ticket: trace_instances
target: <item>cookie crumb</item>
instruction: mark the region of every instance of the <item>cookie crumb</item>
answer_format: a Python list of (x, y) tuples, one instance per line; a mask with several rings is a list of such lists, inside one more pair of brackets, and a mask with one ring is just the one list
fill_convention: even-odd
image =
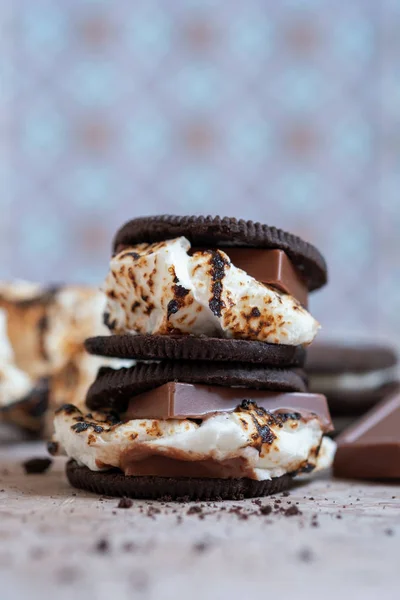
[(298, 556), (301, 562), (309, 563), (312, 562), (313, 558), (313, 555), (310, 549), (308, 548), (304, 548), (299, 551)]
[(191, 506), (186, 513), (187, 515), (198, 514), (202, 513), (202, 508), (199, 506)]
[(41, 474), (47, 471), (50, 467), (53, 461), (49, 458), (45, 457), (41, 458), (42, 457), (36, 457), (25, 461), (22, 465), (24, 469), (26, 474)]
[(290, 507), (285, 510), (282, 511), (285, 516), (287, 517), (291, 516), (302, 515), (302, 511), (295, 505), (291, 505)]
[(272, 507), (270, 505), (260, 506), (260, 514), (263, 515), (270, 515), (272, 511)]
[(200, 542), (195, 544), (194, 543), (193, 549), (195, 552), (200, 553), (200, 554), (205, 552), (210, 546), (211, 545), (205, 542)]
[(103, 554), (105, 554), (109, 552), (110, 550), (110, 546), (109, 541), (103, 538), (98, 541), (95, 547), (95, 550), (100, 553)]
[(119, 502), (117, 506), (117, 508), (126, 509), (132, 508), (133, 502), (130, 498), (124, 497), (122, 497)]
[(394, 530), (390, 528), (386, 529), (385, 529), (384, 533), (388, 536), (393, 536), (394, 534)]

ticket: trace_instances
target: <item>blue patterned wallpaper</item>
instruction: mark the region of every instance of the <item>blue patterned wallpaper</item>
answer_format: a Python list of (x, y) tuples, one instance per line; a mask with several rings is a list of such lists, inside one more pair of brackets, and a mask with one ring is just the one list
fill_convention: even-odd
[(0, 277), (100, 282), (106, 270), (111, 237), (118, 225), (134, 215), (160, 213), (217, 213), (257, 219), (294, 231), (318, 245), (329, 260), (331, 284), (314, 298), (312, 309), (324, 324), (325, 335), (389, 336), (400, 344), (400, 0), (280, 0), (229, 0), (113, 0), (0, 0), (2, 89), (0, 113), (2, 193), (0, 197)]

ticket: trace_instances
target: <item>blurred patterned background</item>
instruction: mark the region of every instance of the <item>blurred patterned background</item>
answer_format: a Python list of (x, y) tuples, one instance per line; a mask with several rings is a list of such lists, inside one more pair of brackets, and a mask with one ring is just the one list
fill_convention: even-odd
[(245, 0), (141, 0), (0, 0), (1, 32), (1, 169), (0, 224), (1, 278), (21, 277), (41, 281), (87, 281), (98, 285), (106, 272), (111, 238), (117, 226), (135, 215), (161, 213), (217, 213), (256, 219), (291, 230), (315, 243), (326, 254), (330, 267), (330, 286), (313, 298), (312, 310), (324, 325), (325, 336), (389, 337), (400, 344), (400, 0)]

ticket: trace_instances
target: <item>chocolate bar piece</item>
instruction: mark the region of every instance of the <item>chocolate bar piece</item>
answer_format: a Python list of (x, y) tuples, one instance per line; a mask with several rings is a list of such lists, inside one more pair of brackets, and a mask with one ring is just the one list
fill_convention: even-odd
[[(283, 250), (273, 249), (274, 250), (260, 249), (226, 247), (222, 249), (229, 257), (235, 266), (245, 271), (257, 280), (263, 283), (276, 288), (283, 292), (291, 295), (299, 301), (306, 309), (308, 305), (308, 289), (306, 283), (287, 255)], [(199, 249), (193, 248), (192, 253)]]
[(334, 463), (334, 474), (338, 477), (360, 479), (400, 479), (400, 394), (399, 392), (382, 402), (366, 414), (353, 425), (341, 434), (336, 440), (338, 445)]
[(201, 419), (212, 414), (223, 412), (231, 412), (246, 399), (255, 401), (258, 406), (272, 412), (300, 412), (302, 416), (317, 415), (326, 431), (330, 431), (333, 429), (325, 396), (319, 394), (301, 393), (282, 393), (240, 388), (226, 388), (215, 386), (171, 382), (135, 396), (130, 401), (125, 415), (126, 419), (179, 419), (194, 418)]

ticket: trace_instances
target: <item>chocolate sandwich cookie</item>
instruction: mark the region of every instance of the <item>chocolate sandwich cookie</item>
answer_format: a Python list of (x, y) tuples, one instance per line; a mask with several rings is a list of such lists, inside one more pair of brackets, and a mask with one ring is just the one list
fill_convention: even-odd
[(105, 367), (100, 369), (96, 379), (88, 391), (86, 402), (90, 409), (112, 408), (120, 412), (125, 411), (131, 397), (170, 382), (193, 383), (226, 387), (240, 387), (248, 389), (258, 389), (278, 391), (299, 392), (306, 392), (306, 385), (302, 371), (269, 368), (243, 363), (226, 363), (193, 361), (183, 361), (175, 362), (165, 361), (158, 363), (139, 363), (133, 367), (116, 370)]
[(73, 486), (96, 492), (138, 498), (234, 498), (264, 495), (286, 488), (296, 473), (312, 471), (329, 463), (324, 435), (333, 429), (324, 396), (308, 393), (304, 364), (304, 347), (312, 342), (320, 326), (306, 309), (309, 291), (320, 288), (327, 280), (325, 260), (314, 247), (293, 235), (259, 223), (226, 218), (161, 216), (133, 220), (122, 227), (115, 237), (109, 272), (103, 286), (107, 299), (104, 322), (113, 335), (87, 339), (85, 346), (91, 355), (136, 360), (136, 366), (116, 370), (106, 367), (100, 369), (85, 398), (89, 413), (70, 403), (56, 410), (53, 451), (65, 450), (69, 458), (67, 476)]
[(117, 233), (114, 239), (113, 245), (114, 253), (126, 246), (144, 242), (149, 243), (185, 236), (194, 247), (220, 248), (226, 250), (229, 256), (228, 248), (235, 247), (266, 249), (272, 250), (276, 249), (284, 251), (295, 266), (300, 272), (310, 292), (321, 287), (327, 282), (327, 268), (324, 258), (315, 247), (294, 235), (276, 228), (256, 222), (226, 217), (180, 216), (164, 215), (159, 216), (136, 218), (126, 223)]
[(166, 499), (178, 501), (199, 500), (239, 500), (244, 498), (259, 497), (279, 493), (290, 487), (293, 478), (289, 474), (263, 481), (258, 481), (247, 478), (234, 478), (230, 479), (199, 477), (172, 477), (150, 476), (126, 476), (117, 469), (110, 470), (105, 472), (92, 471), (87, 466), (79, 466), (76, 461), (70, 460), (67, 464), (66, 471), (67, 477), (72, 486), (94, 493), (108, 496), (127, 497), (138, 499), (148, 499), (159, 500)]
[(310, 390), (327, 395), (333, 417), (351, 419), (363, 414), (398, 387), (397, 360), (396, 354), (391, 348), (377, 345), (370, 345), (348, 346), (340, 344), (317, 343), (309, 348), (305, 367), (309, 380)]
[(110, 357), (127, 358), (133, 358), (137, 360), (182, 360), (254, 363), (268, 365), (272, 367), (298, 367), (304, 365), (305, 353), (304, 347), (272, 344), (248, 340), (215, 338), (203, 336), (161, 335), (126, 335), (102, 336), (86, 339), (85, 346), (88, 352), (92, 354)]

